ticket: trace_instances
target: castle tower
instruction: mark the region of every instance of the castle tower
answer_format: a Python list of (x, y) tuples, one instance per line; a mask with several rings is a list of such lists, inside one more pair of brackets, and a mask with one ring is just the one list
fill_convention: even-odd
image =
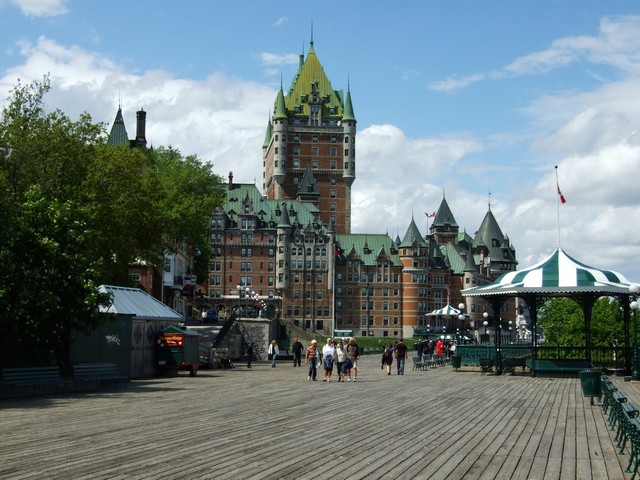
[(356, 178), (355, 155), (356, 121), (349, 88), (346, 93), (334, 89), (317, 57), (312, 40), (306, 60), (301, 55), (298, 71), (287, 93), (281, 87), (277, 95), (263, 146), (264, 181), (263, 192), (268, 199), (286, 200), (304, 198), (310, 192), (306, 189), (311, 183), (315, 184), (319, 219), (326, 227), (333, 223), (336, 233), (351, 233), (351, 188)]

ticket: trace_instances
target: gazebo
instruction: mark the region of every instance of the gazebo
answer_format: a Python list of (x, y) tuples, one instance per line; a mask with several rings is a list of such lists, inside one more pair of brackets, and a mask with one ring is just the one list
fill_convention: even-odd
[[(575, 260), (558, 247), (547, 259), (529, 268), (518, 271), (505, 273), (490, 284), (461, 290), (463, 297), (483, 297), (491, 306), (495, 316), (499, 314), (503, 303), (509, 298), (514, 297), (522, 298), (528, 306), (532, 333), (532, 344), (531, 357), (535, 361), (538, 344), (537, 335), (537, 311), (539, 299), (550, 297), (567, 297), (575, 299), (581, 306), (584, 314), (586, 338), (586, 360), (591, 361), (591, 324), (592, 308), (596, 300), (602, 296), (618, 297), (621, 301), (624, 317), (625, 344), (629, 347), (629, 328), (630, 310), (629, 306), (630, 282), (622, 275), (614, 271), (597, 269)], [(631, 360), (631, 350), (626, 348), (626, 368), (630, 370)]]

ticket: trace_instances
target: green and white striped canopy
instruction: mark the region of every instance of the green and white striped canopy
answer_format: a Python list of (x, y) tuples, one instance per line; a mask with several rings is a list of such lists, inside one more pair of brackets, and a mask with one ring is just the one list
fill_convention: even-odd
[(447, 306), (440, 309), (435, 310), (428, 314), (426, 315), (429, 316), (453, 316), (457, 317), (461, 312), (461, 311), (455, 308), (450, 305), (447, 305)]
[(463, 296), (516, 295), (531, 293), (537, 293), (549, 295), (562, 295), (581, 292), (598, 293), (604, 295), (629, 293), (630, 282), (621, 274), (610, 270), (600, 270), (577, 261), (558, 248), (551, 256), (536, 265), (523, 270), (503, 274), (494, 283), (465, 289), (461, 292)]

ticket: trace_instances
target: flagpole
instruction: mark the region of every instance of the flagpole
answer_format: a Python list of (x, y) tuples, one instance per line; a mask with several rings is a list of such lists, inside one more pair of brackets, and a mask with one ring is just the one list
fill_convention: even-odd
[(558, 178), (558, 167), (556, 164), (555, 169), (556, 182), (557, 190), (556, 198), (557, 220), (557, 237), (558, 249), (562, 248), (561, 247), (560, 226), (560, 192)]

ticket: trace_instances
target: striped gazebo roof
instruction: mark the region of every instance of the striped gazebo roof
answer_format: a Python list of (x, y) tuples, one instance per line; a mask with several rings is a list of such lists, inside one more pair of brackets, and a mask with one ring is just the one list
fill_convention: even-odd
[(553, 254), (543, 261), (529, 268), (504, 274), (497, 279), (491, 284), (469, 288), (461, 291), (463, 296), (514, 295), (520, 295), (530, 293), (561, 296), (574, 293), (598, 293), (603, 295), (628, 294), (630, 283), (622, 274), (613, 271), (598, 269), (577, 261), (558, 248)]
[(450, 305), (446, 305), (448, 306), (436, 310), (426, 315), (431, 316), (453, 316), (457, 317), (461, 312), (461, 311), (455, 308)]

